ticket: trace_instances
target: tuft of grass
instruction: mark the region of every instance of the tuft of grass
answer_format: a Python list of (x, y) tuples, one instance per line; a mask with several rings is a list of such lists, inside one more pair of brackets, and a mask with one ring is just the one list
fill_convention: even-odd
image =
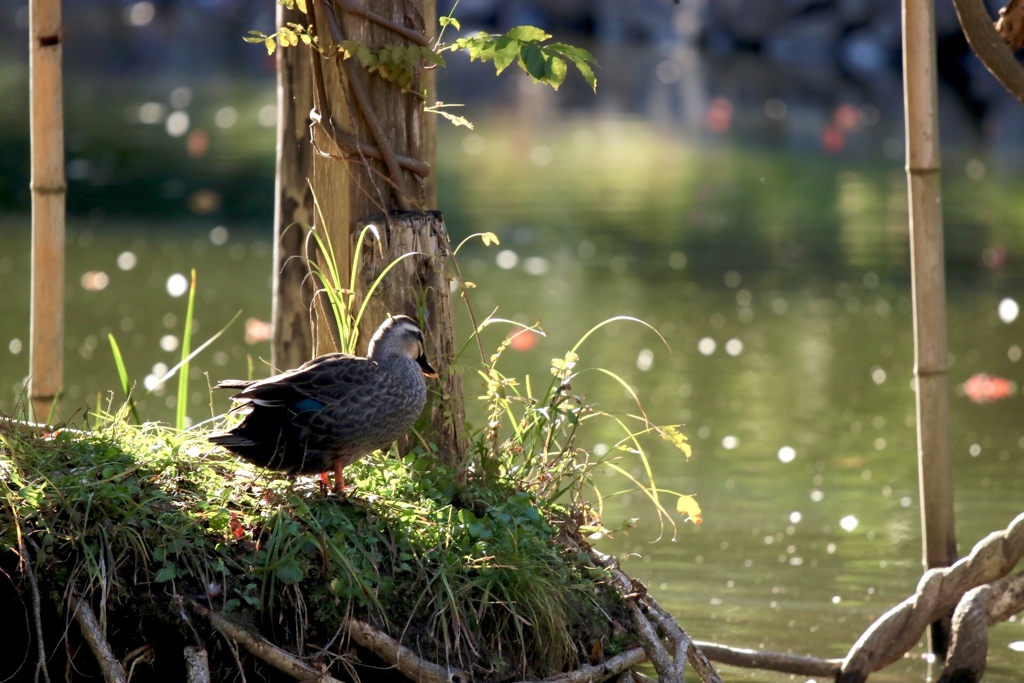
[[(404, 259), (414, 256), (418, 252), (408, 252), (387, 264), (373, 281), (363, 297), (360, 306), (356, 307), (357, 276), (363, 248), (368, 234), (376, 236), (376, 244), (381, 245), (380, 235), (375, 224), (370, 223), (363, 227), (356, 242), (348, 270), (348, 282), (343, 281), (343, 274), (335, 255), (329, 231), (307, 228), (307, 239), (313, 242), (321, 258), (314, 258), (307, 247), (307, 262), (311, 275), (317, 283), (317, 293), (326, 296), (338, 334), (336, 346), (339, 351), (352, 354), (356, 352), (360, 322), (371, 297), (391, 270)], [(320, 207), (314, 195), (314, 206), (319, 215)], [(321, 225), (326, 223), (320, 213)]]
[[(324, 495), (311, 479), (288, 481), (248, 469), (232, 456), (209, 448), (201, 429), (181, 430), (157, 424), (130, 425), (126, 406), (96, 416), (94, 431), (38, 434), (6, 422), (0, 432), (0, 536), (9, 548), (24, 542), (37, 577), (45, 577), (45, 594), (61, 595), (71, 586), (81, 593), (101, 596), (110, 619), (143, 629), (187, 630), (177, 603), (191, 596), (206, 596), (220, 610), (254, 622), (281, 645), (309, 655), (307, 643), (328, 643), (343, 618), (352, 614), (377, 625), (433, 661), (450, 661), (475, 672), (478, 680), (501, 681), (557, 673), (583, 660), (595, 640), (610, 635), (618, 598), (605, 573), (555, 538), (570, 531), (561, 508), (545, 506), (533, 492), (476, 481), (457, 491), (453, 473), (437, 465), (433, 454), (420, 450), (400, 459), (354, 462), (347, 471), (360, 495), (342, 500)], [(143, 586), (150, 599), (139, 600)], [(234, 667), (233, 659), (217, 666)]]

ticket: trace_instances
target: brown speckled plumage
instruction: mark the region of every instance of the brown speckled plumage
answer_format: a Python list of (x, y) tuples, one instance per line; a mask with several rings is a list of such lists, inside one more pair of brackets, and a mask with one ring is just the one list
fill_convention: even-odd
[(238, 403), (231, 411), (244, 414), (242, 422), (229, 431), (211, 436), (209, 440), (260, 466), (293, 474), (313, 474), (335, 469), (337, 489), (341, 487), (340, 474), (344, 466), (375, 450), (386, 448), (409, 430), (423, 409), (426, 399), (425, 374), (436, 374), (425, 358), (422, 333), (414, 320), (406, 316), (393, 316), (380, 326), (370, 343), (368, 358), (338, 353), (320, 356), (293, 370), (258, 381), (223, 380), (215, 388), (242, 389), (232, 398)]

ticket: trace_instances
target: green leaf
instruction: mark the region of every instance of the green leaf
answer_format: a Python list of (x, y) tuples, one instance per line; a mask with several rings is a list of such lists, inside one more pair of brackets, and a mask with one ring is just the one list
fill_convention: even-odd
[(551, 56), (547, 62), (547, 82), (556, 90), (565, 80), (567, 73), (567, 65), (565, 60), (559, 57)]
[(465, 41), (465, 48), (469, 53), (472, 60), (479, 59), (482, 61), (492, 61), (497, 41), (489, 36), (482, 34), (478, 37), (469, 39)]
[(544, 54), (540, 47), (532, 43), (522, 43), (519, 53), (519, 65), (533, 78), (539, 81), (544, 80), (547, 68)]
[(277, 45), (272, 37), (267, 37), (264, 41), (265, 46), (268, 52), (268, 55), (273, 55), (276, 50)]
[(442, 56), (438, 53), (426, 47), (420, 47), (419, 49), (421, 58), (426, 62), (431, 65), (444, 68), (446, 63)]
[(504, 37), (495, 42), (494, 49), (493, 58), (497, 74), (501, 74), (516, 58), (520, 51), (521, 43), (517, 40), (510, 38)]
[(375, 64), (376, 60), (373, 54), (369, 50), (366, 45), (359, 43), (354, 46), (354, 53), (364, 68), (367, 68)]
[(574, 64), (588, 84), (596, 92), (597, 80), (591, 65), (596, 62), (592, 54), (587, 50), (563, 43), (553, 43), (545, 47), (549, 50), (558, 53), (564, 57), (573, 61)]
[(521, 41), (528, 42), (539, 42), (550, 39), (552, 36), (539, 28), (531, 26), (517, 26), (508, 31), (505, 36)]
[(274, 570), (276, 578), (284, 584), (291, 585), (301, 582), (305, 575), (304, 571), (301, 566), (294, 557), (283, 559)]
[(445, 27), (449, 25), (453, 26), (457, 30), (461, 30), (461, 26), (459, 21), (455, 17), (449, 16), (444, 16), (439, 18), (439, 22), (442, 27)]
[(157, 583), (170, 581), (178, 577), (178, 572), (174, 564), (168, 562), (158, 571), (154, 579)]
[(597, 62), (592, 54), (587, 50), (564, 43), (553, 43), (545, 47), (551, 50), (556, 51), (560, 53), (565, 57), (575, 62), (580, 61), (591, 63)]

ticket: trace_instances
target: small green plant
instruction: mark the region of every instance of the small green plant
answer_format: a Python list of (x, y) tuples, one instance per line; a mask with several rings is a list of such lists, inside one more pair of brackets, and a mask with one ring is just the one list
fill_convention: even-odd
[[(196, 287), (196, 271), (192, 269), (181, 346), (181, 361), (166, 372), (146, 392), (151, 392), (178, 374), (178, 383), (175, 426), (179, 430), (185, 429), (187, 420), (188, 382), (190, 362), (225, 332), (241, 314), (240, 310), (221, 329), (193, 351), (191, 349), (191, 340), (194, 317), (194, 307)], [(136, 423), (142, 423), (133, 395), (133, 386), (129, 378), (129, 374), (118, 344), (111, 332), (108, 337), (121, 388), (124, 393), (127, 407)]]
[[(632, 322), (654, 329), (636, 318), (621, 316), (605, 320), (588, 330), (563, 357), (552, 359), (550, 367), (551, 378), (542, 392), (535, 392), (529, 376), (522, 381), (504, 375), (499, 369), (501, 356), (511, 343), (512, 335), (507, 338), (478, 373), (484, 381), (487, 423), (474, 442), (478, 469), (487, 476), (510, 481), (512, 486), (532, 492), (549, 505), (566, 500), (575, 513), (593, 521), (592, 531), (601, 530), (599, 516), (591, 511), (588, 490), (598, 497), (598, 509), (603, 496), (593, 482), (594, 471), (607, 467), (623, 476), (635, 490), (641, 491), (652, 504), (664, 529), (666, 524), (671, 527), (674, 539), (677, 532), (675, 521), (663, 501), (663, 495), (676, 496), (675, 510), (697, 524), (701, 523), (701, 511), (693, 497), (658, 487), (642, 438), (647, 435), (655, 435), (670, 443), (689, 459), (692, 447), (675, 425), (661, 426), (651, 422), (632, 388), (622, 377), (605, 368), (580, 369), (578, 352), (587, 338), (606, 325), (618, 322)], [(616, 414), (608, 412), (573, 392), (572, 383), (584, 373), (597, 373), (609, 378), (625, 390), (637, 407), (636, 414)], [(605, 454), (599, 456), (581, 447), (577, 439), (580, 428), (595, 418), (614, 425), (621, 436)], [(636, 457), (642, 465), (647, 481), (640, 480), (617, 461), (624, 455)], [(520, 325), (522, 333), (537, 333), (539, 328)], [(503, 321), (488, 318), (477, 331), (488, 325)]]

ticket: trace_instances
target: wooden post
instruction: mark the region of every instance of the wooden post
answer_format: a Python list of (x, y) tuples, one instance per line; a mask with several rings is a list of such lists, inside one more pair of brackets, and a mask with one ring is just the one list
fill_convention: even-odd
[(425, 319), (424, 332), (429, 360), (440, 375), (438, 383), (430, 383), (430, 412), (431, 438), (437, 443), (442, 458), (451, 466), (461, 466), (468, 451), (468, 439), (464, 429), (465, 415), (461, 375), (449, 371), (456, 353), (450, 283), (447, 266), (451, 248), (441, 212), (432, 211), (396, 214), (363, 224), (373, 223), (380, 242), (368, 231), (360, 255), (356, 307), (365, 299), (364, 294), (392, 262), (399, 262), (383, 276), (368, 303), (360, 325), (360, 341), (367, 340), (388, 315), (407, 314), (416, 319), (421, 312)]
[(64, 166), (61, 24), (60, 0), (34, 0), (29, 2), (31, 145), (32, 244), (30, 363), (30, 395), (34, 419), (46, 421), (54, 408), (63, 381), (63, 314), (64, 292), (65, 206), (66, 188)]
[[(903, 0), (903, 61), (905, 96), (907, 161), (913, 294), (919, 479), (925, 568), (948, 567), (956, 560), (948, 422), (948, 385), (943, 240), (941, 202), (937, 91), (933, 0)], [(948, 619), (931, 626), (932, 652), (944, 657), (948, 646)]]
[[(312, 342), (309, 307), (314, 293), (313, 281), (309, 278), (305, 250), (305, 237), (314, 220), (312, 194), (309, 183), (312, 170), (313, 150), (309, 143), (310, 111), (312, 107), (312, 85), (308, 49), (277, 49), (278, 125), (274, 239), (272, 323), (273, 334), (271, 362), (277, 372), (296, 367), (312, 357)], [(286, 22), (305, 23), (305, 17), (300, 11), (277, 4), (277, 25), (282, 27)]]

